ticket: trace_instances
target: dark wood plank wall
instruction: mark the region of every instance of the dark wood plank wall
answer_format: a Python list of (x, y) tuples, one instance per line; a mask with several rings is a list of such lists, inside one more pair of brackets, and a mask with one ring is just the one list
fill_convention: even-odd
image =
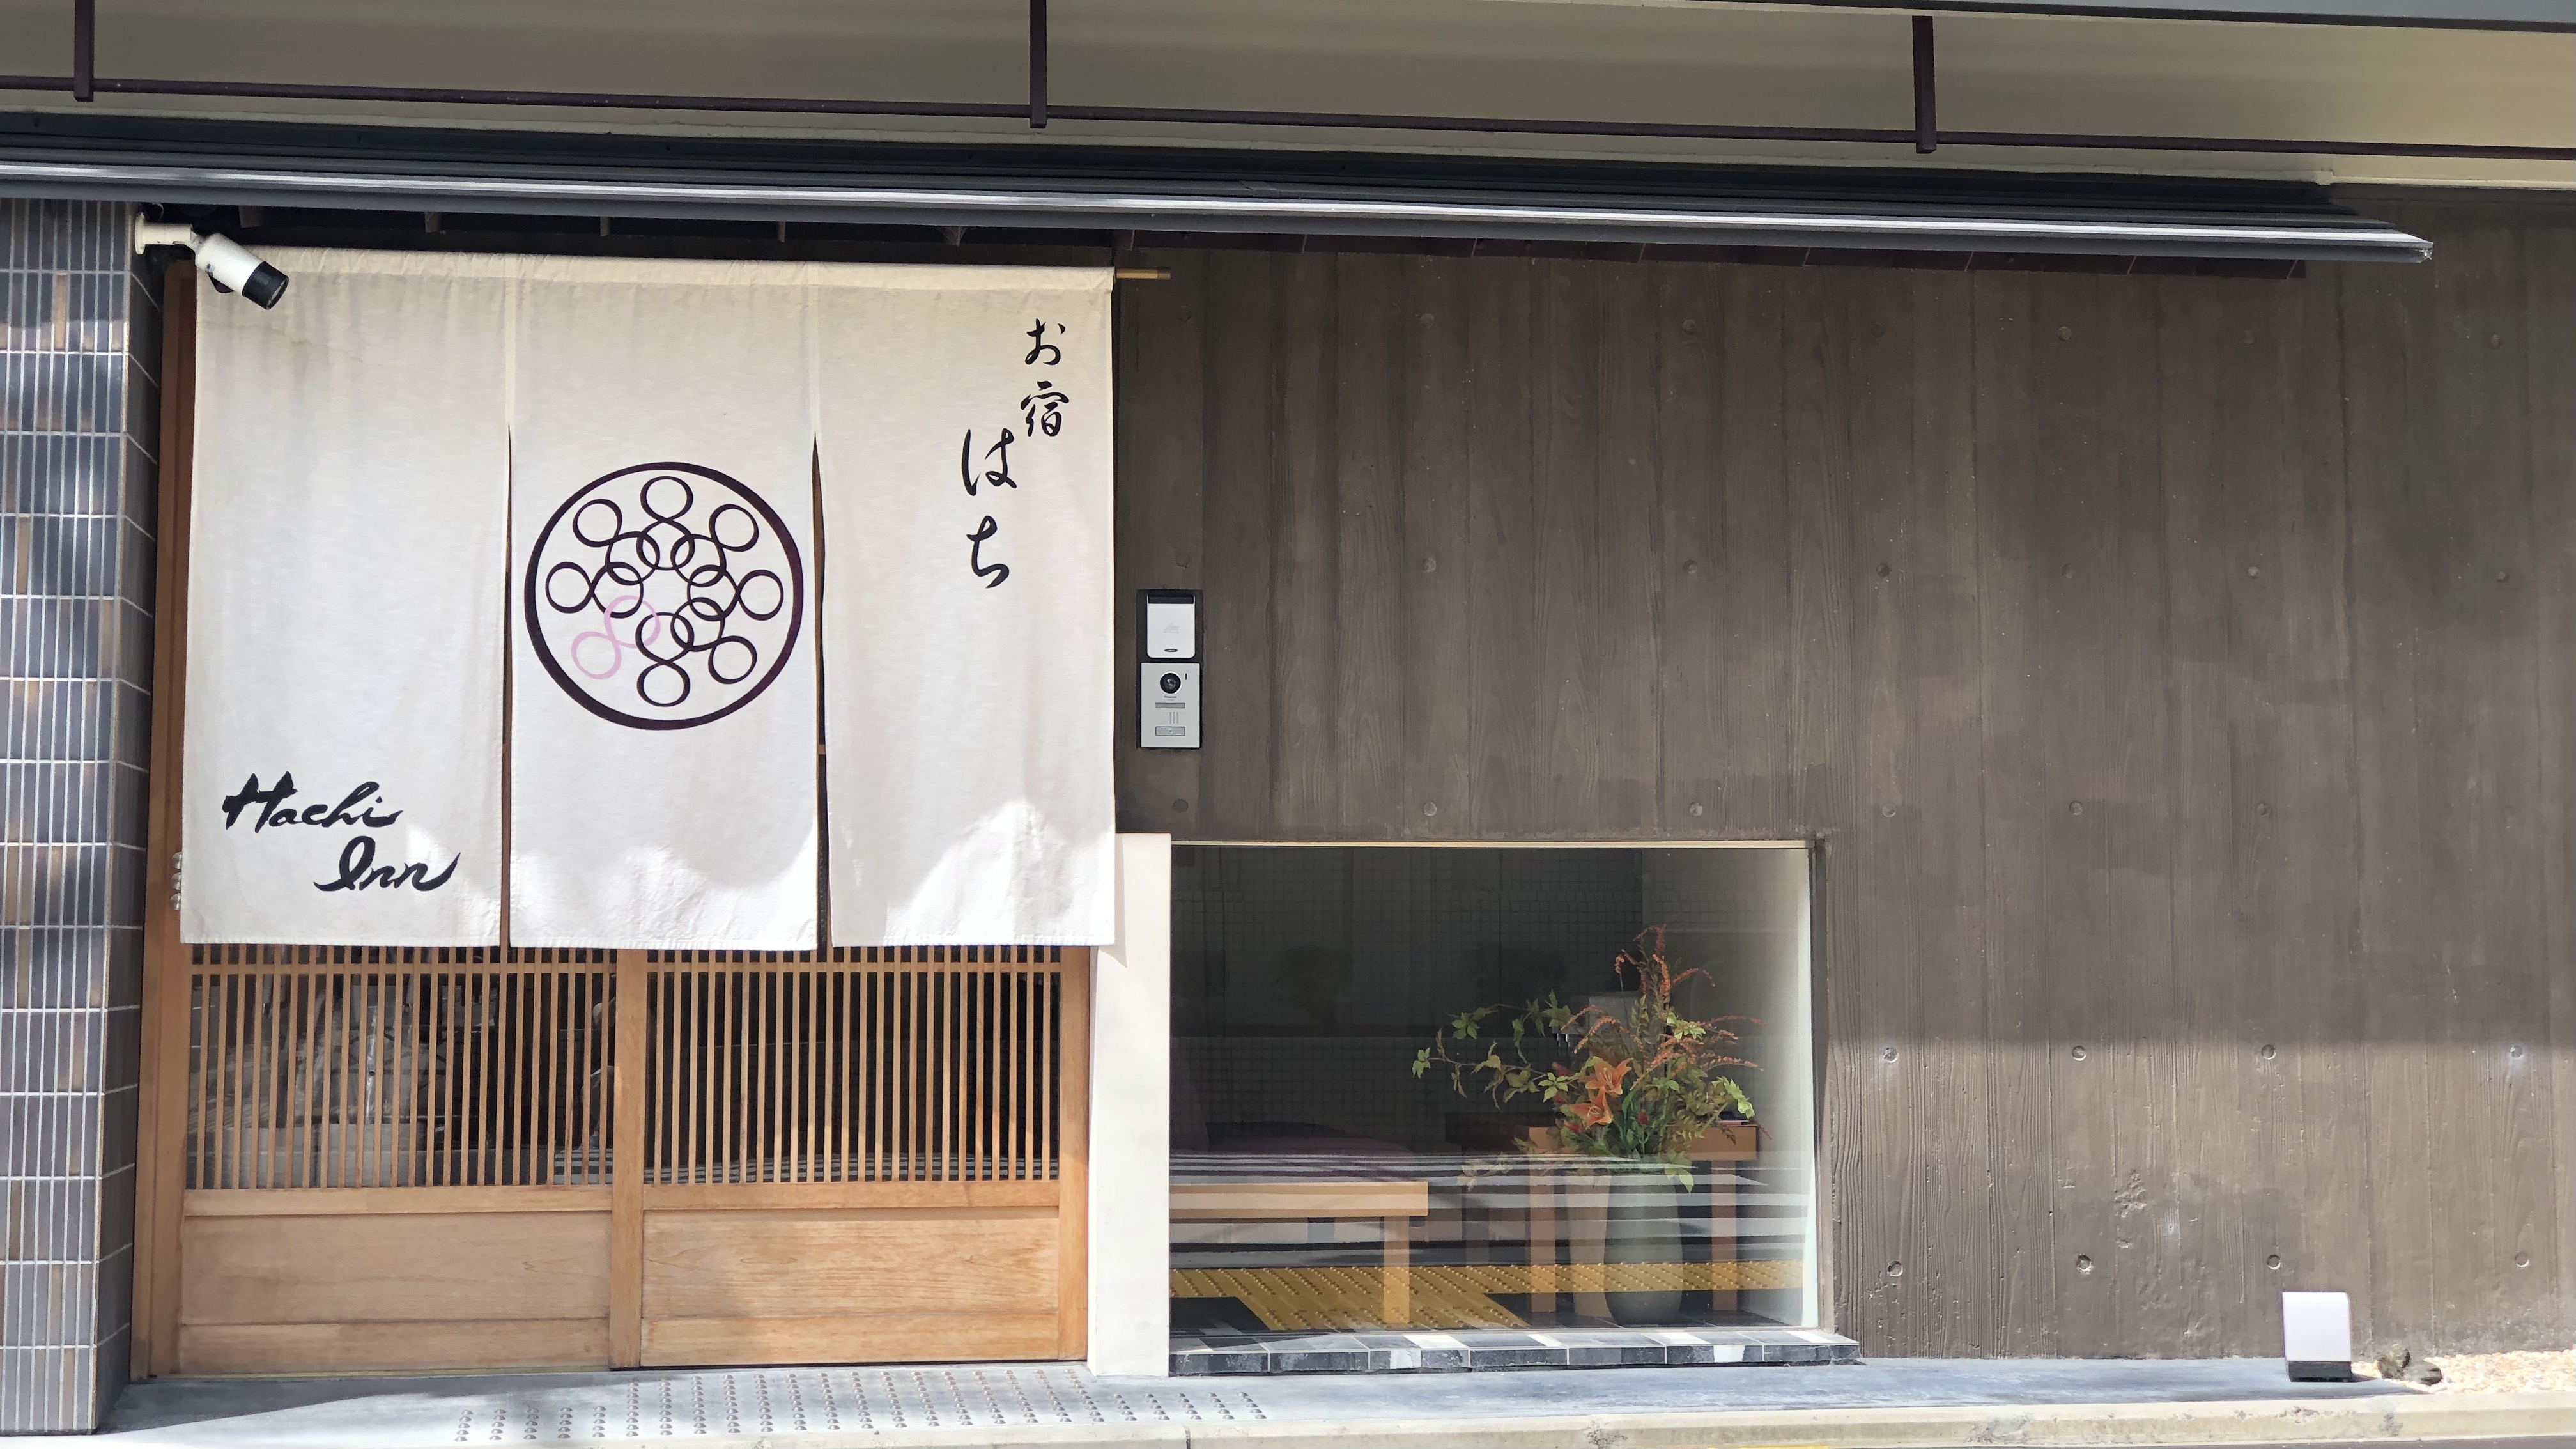
[(1199, 839), (1816, 839), (1822, 864), (1829, 1292), (1835, 1324), (1877, 1353), (2276, 1354), (2280, 1288), (2347, 1288), (2365, 1341), (2453, 1350), (2567, 1345), (2576, 1329), (2576, 668), (2576, 208), (2412, 200), (2373, 208), (2438, 240), (2432, 266), (2323, 268), (2302, 282), (1242, 252), (1171, 253), (1172, 282), (1121, 288), (1120, 584), (1207, 590), (1206, 749), (1193, 755), (1135, 750), (1132, 691), (1122, 691), (1121, 825)]

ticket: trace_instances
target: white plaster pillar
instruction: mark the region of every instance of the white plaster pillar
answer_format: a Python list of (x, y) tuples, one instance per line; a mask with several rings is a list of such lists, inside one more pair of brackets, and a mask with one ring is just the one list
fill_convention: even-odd
[(1170, 1324), (1169, 1244), (1170, 936), (1170, 836), (1122, 834), (1118, 839), (1116, 943), (1097, 952), (1092, 1008), (1089, 1184), (1088, 1365), (1094, 1373), (1159, 1377), (1168, 1375)]

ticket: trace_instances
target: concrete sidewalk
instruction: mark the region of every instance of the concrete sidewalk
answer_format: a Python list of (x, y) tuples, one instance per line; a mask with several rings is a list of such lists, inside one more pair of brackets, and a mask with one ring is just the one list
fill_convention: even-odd
[(2310, 1443), (2559, 1435), (2576, 1442), (2576, 1395), (2428, 1395), (2390, 1384), (2290, 1385), (2279, 1361), (1884, 1360), (1852, 1366), (1672, 1368), (1391, 1376), (1146, 1380), (1097, 1378), (1076, 1367), (1047, 1365), (711, 1370), (408, 1379), (164, 1380), (130, 1388), (103, 1435), (112, 1444), (180, 1449), (409, 1449), (483, 1442), (589, 1445), (687, 1444), (712, 1449), (830, 1449), (834, 1446), (1206, 1445), (1533, 1449), (1739, 1445), (1881, 1446)]

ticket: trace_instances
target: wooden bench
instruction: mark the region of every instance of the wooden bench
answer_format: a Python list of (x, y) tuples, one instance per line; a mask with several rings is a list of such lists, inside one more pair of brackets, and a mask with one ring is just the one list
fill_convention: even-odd
[(1325, 1179), (1321, 1180), (1250, 1180), (1173, 1184), (1170, 1216), (1176, 1221), (1291, 1221), (1377, 1219), (1383, 1224), (1381, 1311), (1387, 1326), (1400, 1327), (1410, 1322), (1410, 1220), (1429, 1214), (1428, 1180)]

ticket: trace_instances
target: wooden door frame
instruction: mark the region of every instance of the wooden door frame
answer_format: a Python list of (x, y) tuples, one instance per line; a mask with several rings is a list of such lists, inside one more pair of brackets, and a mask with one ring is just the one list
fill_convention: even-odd
[[(1091, 1003), (1099, 949), (1067, 947), (1062, 978), (1062, 1018), (1058, 1027), (1065, 1068), (1060, 1070), (1058, 1177), (1058, 1359), (1079, 1361), (1088, 1356), (1088, 1291), (1090, 1100), (1094, 1045), (1091, 1039)], [(1070, 1069), (1078, 1059), (1079, 1070)]]
[(611, 1368), (639, 1368), (643, 1361), (642, 1291), (643, 1287), (643, 1172), (639, 1171), (646, 1145), (647, 971), (641, 951), (621, 950), (616, 953), (614, 1001), (613, 1107), (611, 1136), (608, 1347)]
[(180, 820), (188, 572), (195, 403), (196, 271), (190, 266), (172, 265), (162, 275), (162, 308), (152, 735), (148, 765), (139, 1073), (132, 1377), (141, 1378), (176, 1371), (179, 1316), (179, 1244), (184, 1184), (186, 1063), (173, 1057), (188, 1035), (187, 965), (180, 940), (176, 875)]

